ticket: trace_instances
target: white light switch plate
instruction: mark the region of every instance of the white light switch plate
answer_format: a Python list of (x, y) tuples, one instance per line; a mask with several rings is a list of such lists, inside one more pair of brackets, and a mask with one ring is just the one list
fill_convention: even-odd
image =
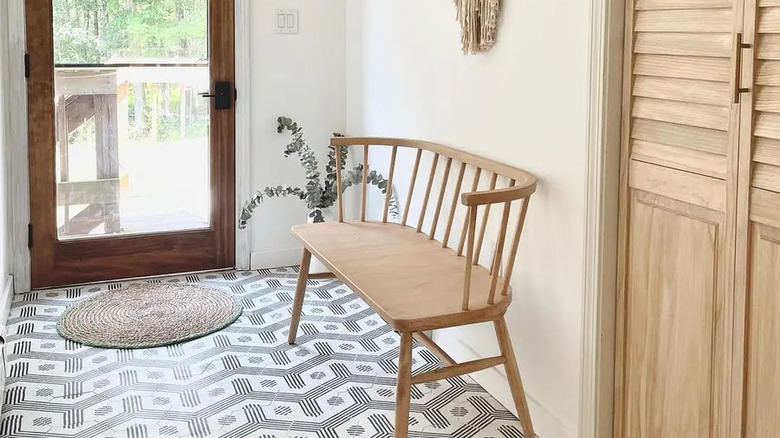
[(295, 34), (299, 33), (299, 13), (297, 9), (276, 9), (274, 15), (274, 25), (275, 33), (280, 34)]

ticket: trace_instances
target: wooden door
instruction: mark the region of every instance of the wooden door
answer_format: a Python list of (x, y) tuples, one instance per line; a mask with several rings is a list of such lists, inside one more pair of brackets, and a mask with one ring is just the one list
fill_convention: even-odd
[[(113, 279), (232, 267), (234, 263), (234, 92), (234, 9), (232, 0), (191, 0), (176, 2), (176, 11), (161, 11), (150, 25), (154, 10), (164, 2), (149, 2), (142, 11), (135, 2), (110, 2), (91, 11), (62, 11), (74, 4), (63, 0), (26, 0), (30, 163), (32, 287), (37, 288)], [(80, 25), (92, 36), (78, 40), (69, 39)], [(197, 93), (210, 90), (222, 97), (211, 102)], [(135, 19), (139, 23), (129, 32), (127, 23)], [(150, 27), (159, 29), (138, 37)], [(156, 190), (168, 197), (149, 195)], [(73, 22), (59, 22), (63, 15)]]
[(736, 295), (739, 304), (736, 325), (739, 331), (736, 345), (734, 391), (741, 400), (734, 412), (734, 436), (749, 438), (775, 438), (780, 432), (780, 45), (780, 0), (747, 0), (745, 11), (745, 41), (754, 44), (755, 52), (746, 61), (742, 79), (753, 89), (752, 99), (743, 102), (742, 115), (743, 124), (740, 154), (740, 170), (737, 259)]
[(695, 438), (728, 436), (731, 401), (731, 363), (733, 304), (733, 269), (736, 177), (740, 106), (736, 103), (737, 34), (741, 31), (741, 1), (733, 0), (633, 0), (627, 6), (624, 89), (620, 249), (615, 406), (615, 436), (623, 438), (680, 437)]

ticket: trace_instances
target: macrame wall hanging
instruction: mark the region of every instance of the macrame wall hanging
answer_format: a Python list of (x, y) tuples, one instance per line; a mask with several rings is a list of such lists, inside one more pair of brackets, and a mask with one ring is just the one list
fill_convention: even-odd
[(497, 32), (498, 20), (500, 12), (500, 0), (454, 0), (457, 10), (457, 19), (461, 25), (462, 31), (462, 47), (464, 54), (475, 54), (488, 51), (495, 43)]

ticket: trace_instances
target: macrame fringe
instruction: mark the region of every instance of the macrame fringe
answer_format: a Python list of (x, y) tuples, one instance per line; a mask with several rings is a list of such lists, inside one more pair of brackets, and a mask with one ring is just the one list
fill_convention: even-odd
[(453, 0), (457, 9), (457, 19), (461, 25), (462, 31), (462, 49), (465, 54), (474, 54), (487, 51), (495, 44), (498, 22), (500, 11), (500, 0)]

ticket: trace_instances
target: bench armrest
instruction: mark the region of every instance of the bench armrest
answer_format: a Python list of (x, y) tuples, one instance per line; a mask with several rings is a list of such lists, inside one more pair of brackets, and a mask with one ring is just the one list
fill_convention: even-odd
[(536, 191), (536, 181), (526, 186), (516, 186), (502, 189), (465, 193), (461, 195), (461, 203), (467, 206), (476, 206), (509, 202), (530, 197)]

